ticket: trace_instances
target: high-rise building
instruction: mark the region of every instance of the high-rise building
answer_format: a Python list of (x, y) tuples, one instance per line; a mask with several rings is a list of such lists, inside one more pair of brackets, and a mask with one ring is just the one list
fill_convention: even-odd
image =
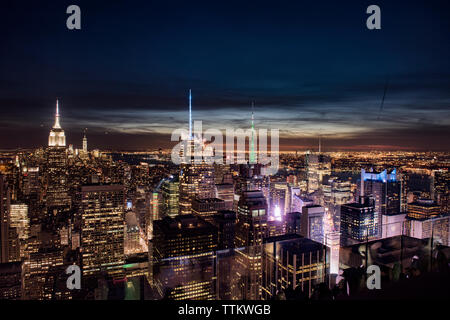
[(26, 246), (30, 233), (30, 223), (28, 215), (28, 205), (21, 203), (14, 203), (10, 205), (10, 227), (15, 228), (17, 235), (20, 247), (20, 255), (22, 258), (25, 257)]
[(321, 189), (321, 187), (324, 176), (331, 174), (331, 161), (330, 157), (324, 154), (319, 152), (319, 153), (306, 153), (307, 175), (307, 179), (308, 183), (307, 185), (308, 193), (312, 193), (317, 191)]
[(218, 212), (213, 218), (213, 225), (217, 226), (218, 232), (218, 250), (222, 250), (234, 248), (236, 219), (236, 213), (233, 211), (224, 210)]
[(440, 215), (440, 206), (436, 204), (433, 200), (429, 199), (419, 199), (416, 201), (408, 204), (408, 212), (407, 214), (408, 218), (419, 219), (427, 219), (436, 217)]
[(250, 165), (258, 163), (257, 162), (257, 154), (255, 148), (256, 147), (255, 144), (257, 144), (257, 138), (254, 125), (254, 102), (252, 102), (252, 106), (251, 123), (251, 134), (249, 156), (249, 163)]
[(189, 91), (189, 134), (186, 140), (183, 141), (184, 148), (181, 149), (182, 164), (180, 164), (179, 187), (179, 208), (180, 214), (191, 214), (192, 201), (196, 198), (204, 199), (205, 198), (212, 198), (216, 196), (214, 172), (214, 167), (212, 164), (206, 163), (204, 158), (196, 159), (198, 154), (200, 153), (204, 146), (202, 140), (192, 135), (192, 113), (191, 115), (192, 98), (191, 91)]
[(293, 291), (299, 287), (307, 298), (311, 295), (313, 286), (326, 281), (329, 274), (327, 264), (327, 247), (320, 243), (295, 235), (287, 235), (265, 239), (262, 262), (262, 299), (267, 300), (274, 299), (277, 295)]
[(23, 295), (25, 299), (36, 300), (71, 299), (71, 292), (67, 288), (66, 283), (67, 277), (65, 274), (66, 265), (64, 264), (63, 251), (58, 248), (52, 248), (46, 247), (44, 248), (40, 248), (38, 252), (31, 253), (24, 263), (24, 275), (23, 280), (24, 290)]
[(173, 177), (168, 179), (163, 182), (161, 186), (162, 200), (162, 206), (163, 206), (162, 210), (165, 216), (174, 217), (179, 214), (179, 182), (178, 177)]
[(267, 237), (268, 233), (268, 228), (267, 224), (268, 216), (268, 207), (266, 199), (261, 191), (245, 191), (239, 199), (235, 239), (236, 247), (242, 249), (236, 250), (236, 276), (237, 282), (233, 296), (243, 299), (255, 300), (260, 298), (261, 294), (261, 270), (262, 248), (263, 238)]
[(61, 127), (60, 122), (59, 105), (59, 101), (57, 99), (56, 104), (55, 122), (50, 132), (49, 139), (49, 144), (48, 142), (49, 147), (66, 147), (66, 140), (65, 136), (64, 131)]
[(302, 208), (300, 228), (301, 231), (300, 234), (305, 237), (320, 243), (324, 243), (324, 222), (325, 210), (322, 206), (316, 205), (311, 205), (309, 206), (305, 206)]
[(300, 235), (301, 233), (301, 212), (291, 212), (286, 215), (286, 234), (296, 234)]
[(162, 194), (160, 190), (154, 190), (154, 191), (150, 193), (150, 197), (149, 201), (150, 205), (150, 212), (149, 219), (147, 223), (148, 228), (147, 230), (148, 234), (147, 235), (148, 239), (152, 239), (153, 237), (153, 221), (155, 221), (161, 219), (162, 217), (161, 207), (163, 207), (163, 205), (161, 205), (162, 201)]
[(401, 210), (401, 183), (398, 179), (396, 169), (393, 169), (389, 174), (386, 169), (381, 172), (366, 172), (364, 168), (361, 171), (361, 178), (358, 193), (361, 196), (370, 196), (374, 198), (375, 204), (375, 210), (378, 214), (378, 237), (381, 237), (382, 233), (382, 215), (398, 214)]
[(192, 201), (196, 198), (204, 199), (205, 198), (212, 198), (216, 196), (216, 191), (214, 181), (214, 173), (212, 165), (204, 163), (194, 164), (181, 164), (180, 182), (179, 185), (180, 189), (179, 193), (180, 201), (179, 199), (180, 214), (190, 214), (191, 212)]
[(445, 246), (449, 246), (450, 242), (450, 215), (444, 215), (439, 217), (429, 218), (421, 218), (419, 219), (407, 217), (404, 226), (404, 234), (411, 237), (419, 239), (432, 239), (433, 246), (439, 244)]
[(220, 211), (225, 210), (225, 201), (217, 198), (211, 198), (199, 199), (197, 198), (192, 201), (192, 214), (198, 216), (211, 223), (213, 222), (214, 215), (216, 215)]
[(339, 230), (340, 214), (340, 205), (347, 203), (352, 202), (353, 198), (353, 193), (351, 189), (351, 185), (350, 181), (340, 181), (337, 177), (329, 178), (327, 183), (323, 185), (324, 207), (328, 209), (328, 213), (332, 218), (332, 223), (331, 230), (335, 231)]
[(54, 212), (56, 209), (56, 212), (60, 211), (58, 208), (70, 207), (71, 203), (71, 199), (68, 193), (68, 175), (67, 162), (66, 141), (64, 131), (60, 125), (59, 104), (57, 99), (55, 119), (55, 123), (50, 132), (49, 139), (49, 146), (47, 150), (47, 172), (46, 181), (47, 185), (46, 196), (46, 200), (47, 208)]
[(217, 198), (222, 199), (225, 203), (225, 210), (231, 210), (233, 209), (234, 195), (234, 185), (231, 183), (223, 183), (219, 184), (216, 184), (217, 194)]
[(192, 215), (179, 215), (174, 218), (168, 217), (154, 222), (154, 237), (152, 241), (153, 252), (152, 273), (154, 286), (161, 297), (177, 300), (189, 299), (194, 300), (209, 300), (215, 298), (214, 260), (217, 247), (217, 228), (199, 217)]
[(291, 211), (291, 193), (289, 185), (286, 183), (282, 183), (276, 182), (271, 185), (270, 198), (270, 215), (276, 218), (284, 218), (287, 213)]
[(326, 234), (325, 235), (325, 240), (324, 244), (328, 247), (330, 252), (329, 255), (329, 267), (330, 275), (337, 275), (339, 271), (339, 265), (340, 243), (340, 233), (338, 232), (331, 232)]
[(38, 200), (41, 193), (41, 187), (39, 177), (40, 177), (39, 172), (39, 167), (24, 167), (22, 171), (23, 171), (22, 178), (22, 191), (25, 196)]
[(406, 217), (406, 213), (404, 213), (400, 212), (396, 214), (382, 215), (382, 233), (381, 237), (384, 238), (388, 238), (401, 235), (403, 234), (405, 218)]
[(432, 178), (433, 183), (432, 190), (434, 190), (434, 199), (437, 204), (441, 206), (441, 213), (450, 213), (450, 171), (438, 170), (433, 172), (433, 180)]
[(281, 219), (276, 219), (270, 216), (267, 222), (268, 236), (268, 237), (272, 237), (284, 235), (286, 234), (286, 225), (285, 216)]
[(314, 200), (312, 198), (308, 198), (300, 195), (298, 194), (294, 194), (293, 196), (291, 212), (302, 212), (303, 205), (304, 206), (312, 205), (314, 204)]
[(3, 175), (0, 174), (0, 251), (0, 263), (7, 263), (9, 260), (9, 246), (8, 242), (9, 228), (9, 217), (10, 195), (8, 185)]
[(341, 235), (341, 244), (345, 245), (352, 244), (353, 241), (360, 242), (371, 240), (378, 237), (378, 213), (376, 212), (374, 199), (370, 197), (359, 197), (359, 201), (356, 203), (349, 203), (341, 206), (341, 221), (340, 225)]
[(135, 214), (141, 231), (144, 235), (144, 237), (148, 237), (148, 232), (150, 220), (150, 208), (149, 193), (145, 191), (145, 188), (139, 187), (136, 192), (136, 194), (133, 200), (133, 210)]
[(81, 187), (81, 217), (82, 221), (81, 228), (82, 270), (84, 277), (102, 274), (106, 274), (114, 278), (121, 278), (123, 275), (122, 271), (124, 262), (124, 220), (125, 202), (124, 187), (120, 185), (87, 185)]
[(0, 250), (0, 263), (4, 263), (18, 261), (20, 260), (20, 247), (19, 236), (16, 228), (11, 225), (11, 196), (10, 189), (9, 185), (4, 176), (0, 174)]
[(236, 242), (236, 246), (250, 246), (259, 245), (262, 243), (262, 239), (267, 235), (267, 230), (268, 208), (266, 199), (261, 191), (245, 191), (242, 195), (239, 200), (238, 206)]
[(224, 164), (214, 163), (215, 181), (216, 184), (228, 184), (233, 183), (233, 177), (232, 177), (230, 164)]
[(87, 153), (88, 151), (87, 138), (85, 133), (83, 139), (82, 144), (82, 148), (84, 153)]

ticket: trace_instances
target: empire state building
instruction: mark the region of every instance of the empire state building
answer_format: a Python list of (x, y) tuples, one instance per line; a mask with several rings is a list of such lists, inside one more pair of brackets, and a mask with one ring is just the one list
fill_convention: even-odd
[(49, 139), (49, 147), (64, 147), (66, 146), (66, 142), (64, 130), (62, 129), (60, 125), (59, 104), (58, 99), (56, 102), (56, 107), (55, 122), (53, 127), (50, 132)]
[(68, 193), (68, 172), (67, 163), (66, 140), (64, 131), (60, 126), (59, 103), (57, 99), (56, 106), (55, 122), (50, 132), (49, 139), (49, 146), (47, 150), (47, 174), (46, 205), (50, 212), (57, 212), (63, 210), (71, 205), (71, 199)]

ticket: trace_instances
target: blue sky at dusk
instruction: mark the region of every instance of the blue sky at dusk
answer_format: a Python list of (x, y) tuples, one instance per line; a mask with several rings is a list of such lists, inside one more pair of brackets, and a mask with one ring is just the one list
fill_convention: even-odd
[[(322, 133), (324, 150), (379, 148), (384, 149), (450, 150), (450, 4), (446, 1), (138, 1), (75, 1), (3, 1), (1, 5), (0, 31), (2, 42), (0, 49), (0, 148), (33, 147), (45, 145), (53, 119), (55, 99), (60, 98), (63, 127), (69, 144), (80, 147), (83, 129), (87, 127), (90, 146), (100, 148), (140, 149), (171, 146), (170, 134), (173, 129), (187, 126), (187, 91), (192, 88), (194, 119), (203, 121), (204, 127), (224, 128), (228, 126), (247, 129), (250, 125), (251, 101), (255, 101), (256, 128), (280, 128), (282, 150), (310, 149), (317, 144), (317, 136)], [(66, 28), (66, 7), (75, 3), (81, 7), (81, 30), (71, 31)], [(367, 30), (365, 9), (373, 3), (381, 7), (381, 30)], [(380, 105), (386, 83), (387, 87), (383, 110)]]

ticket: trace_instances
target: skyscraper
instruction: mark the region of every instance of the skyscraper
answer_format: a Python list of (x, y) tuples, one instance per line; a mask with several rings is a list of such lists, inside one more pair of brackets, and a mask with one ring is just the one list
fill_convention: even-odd
[(106, 274), (115, 278), (121, 278), (124, 260), (124, 220), (125, 202), (124, 187), (120, 185), (88, 185), (81, 187), (81, 217), (82, 221), (81, 228), (82, 268), (84, 277), (95, 275)]
[(255, 141), (256, 143), (258, 142), (254, 140), (257, 139), (254, 126), (254, 102), (252, 102), (252, 106), (251, 125), (251, 138), (250, 145), (249, 160), (249, 164), (256, 164), (257, 160), (257, 155), (255, 149)]
[(162, 210), (164, 215), (167, 216), (174, 217), (179, 214), (179, 181), (178, 176), (170, 178), (164, 181), (161, 186), (162, 198), (162, 206), (163, 206)]
[(310, 297), (314, 284), (323, 283), (328, 277), (327, 258), (328, 249), (320, 243), (295, 235), (285, 235), (266, 239), (264, 246), (262, 264), (262, 299), (267, 300), (274, 299), (278, 294), (292, 292), (299, 287), (306, 297)]
[(214, 256), (217, 249), (217, 228), (200, 218), (193, 215), (179, 215), (174, 218), (168, 217), (154, 222), (153, 255), (152, 267), (153, 282), (157, 291), (161, 297), (178, 300), (190, 299), (209, 300), (215, 298), (214, 283)]
[(434, 190), (434, 198), (435, 202), (441, 206), (441, 213), (446, 213), (450, 212), (450, 172), (443, 170), (438, 170), (433, 172), (433, 185), (432, 190)]
[(15, 233), (17, 234), (17, 238), (19, 242), (20, 253), (20, 257), (24, 258), (26, 249), (27, 241), (29, 237), (30, 233), (30, 222), (28, 214), (28, 205), (21, 203), (14, 203), (10, 205), (10, 227), (15, 229)]
[(20, 261), (20, 246), (18, 230), (11, 223), (11, 196), (9, 184), (8, 184), (3, 175), (0, 174), (0, 251), (0, 263), (5, 263), (9, 262)]
[(307, 181), (308, 181), (307, 185), (308, 193), (312, 193), (319, 190), (321, 188), (323, 177), (331, 174), (331, 161), (330, 157), (326, 155), (319, 152), (319, 153), (306, 153), (307, 173)]
[(180, 165), (179, 186), (179, 206), (180, 214), (191, 214), (192, 201), (196, 198), (204, 199), (205, 198), (212, 198), (216, 196), (214, 173), (214, 166), (205, 162), (202, 156), (201, 160), (196, 159), (197, 153), (201, 152), (203, 145), (203, 141), (192, 135), (192, 95), (190, 89), (189, 94), (189, 135), (185, 141), (181, 156), (184, 159)]
[(290, 186), (285, 182), (276, 182), (271, 185), (270, 192), (270, 215), (274, 217), (275, 219), (279, 219), (284, 218), (287, 213), (291, 211), (291, 197), (292, 195)]
[(225, 204), (225, 210), (231, 210), (233, 209), (234, 195), (234, 185), (231, 183), (223, 183), (219, 184), (216, 184), (217, 194), (217, 198), (224, 200)]
[(401, 183), (397, 177), (397, 170), (393, 169), (389, 174), (386, 169), (381, 172), (375, 172), (371, 171), (367, 173), (365, 169), (361, 169), (361, 178), (358, 190), (360, 196), (370, 196), (374, 198), (375, 202), (375, 210), (378, 215), (377, 227), (378, 231), (378, 236), (381, 237), (382, 233), (382, 215), (398, 214), (401, 209)]
[(25, 299), (38, 300), (68, 299), (71, 297), (71, 293), (66, 286), (65, 266), (64, 262), (63, 253), (59, 248), (45, 247), (46, 248), (41, 248), (36, 252), (30, 253), (29, 258), (24, 261), (24, 273), (23, 280), (24, 290), (23, 294)]
[(236, 247), (241, 249), (236, 250), (236, 280), (234, 297), (252, 300), (259, 299), (261, 295), (261, 270), (262, 248), (263, 238), (267, 237), (268, 231), (267, 223), (268, 215), (268, 207), (266, 199), (261, 191), (245, 191), (241, 196), (238, 203), (238, 209), (235, 240), (236, 240)]
[(302, 209), (300, 227), (301, 232), (300, 233), (302, 236), (320, 243), (324, 243), (324, 222), (325, 210), (322, 206), (316, 205), (311, 205), (309, 206), (304, 206)]
[(10, 197), (10, 193), (8, 185), (3, 175), (0, 174), (0, 251), (0, 263), (7, 263), (9, 260), (9, 252), (10, 248), (9, 243), (9, 219)]
[(56, 105), (55, 122), (50, 132), (49, 139), (49, 144), (48, 142), (49, 147), (66, 147), (66, 140), (65, 136), (64, 131), (61, 127), (60, 122), (59, 105), (59, 102), (60, 101), (56, 100)]
[(52, 211), (60, 212), (62, 208), (70, 207), (71, 203), (71, 199), (68, 193), (68, 181), (66, 143), (64, 132), (60, 125), (59, 104), (58, 99), (56, 105), (55, 123), (50, 132), (49, 139), (49, 146), (47, 150), (47, 172), (46, 181), (47, 185), (46, 196), (46, 201), (47, 207)]
[(323, 185), (324, 207), (328, 209), (328, 213), (332, 219), (332, 225), (328, 227), (332, 230), (339, 231), (340, 213), (340, 205), (351, 202), (353, 199), (353, 193), (351, 189), (351, 185), (350, 181), (340, 181), (337, 177), (329, 178), (327, 183)]
[(374, 239), (378, 237), (378, 214), (375, 208), (375, 202), (373, 198), (369, 197), (360, 197), (358, 202), (345, 204), (341, 206), (341, 221), (340, 225), (341, 235), (341, 243), (344, 245), (354, 244), (354, 241), (361, 242)]
[(86, 153), (88, 152), (88, 148), (87, 141), (86, 133), (85, 132), (82, 143), (83, 152)]
[(201, 199), (195, 198), (192, 203), (192, 213), (197, 216), (198, 216), (211, 223), (213, 222), (214, 215), (216, 215), (220, 211), (225, 210), (225, 201), (217, 198), (209, 198)]
[(419, 219), (425, 219), (434, 218), (440, 215), (440, 206), (436, 204), (433, 200), (429, 199), (419, 199), (416, 201), (408, 204), (408, 212), (407, 214), (408, 218)]

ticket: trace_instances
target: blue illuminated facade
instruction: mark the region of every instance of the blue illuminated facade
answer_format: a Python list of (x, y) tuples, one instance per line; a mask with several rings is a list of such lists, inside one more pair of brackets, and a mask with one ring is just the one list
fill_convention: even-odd
[(387, 169), (379, 173), (375, 172), (366, 172), (364, 168), (361, 171), (361, 178), (365, 181), (370, 180), (374, 181), (387, 182), (396, 182), (397, 180), (397, 173), (395, 168), (394, 168), (391, 173), (387, 173)]

